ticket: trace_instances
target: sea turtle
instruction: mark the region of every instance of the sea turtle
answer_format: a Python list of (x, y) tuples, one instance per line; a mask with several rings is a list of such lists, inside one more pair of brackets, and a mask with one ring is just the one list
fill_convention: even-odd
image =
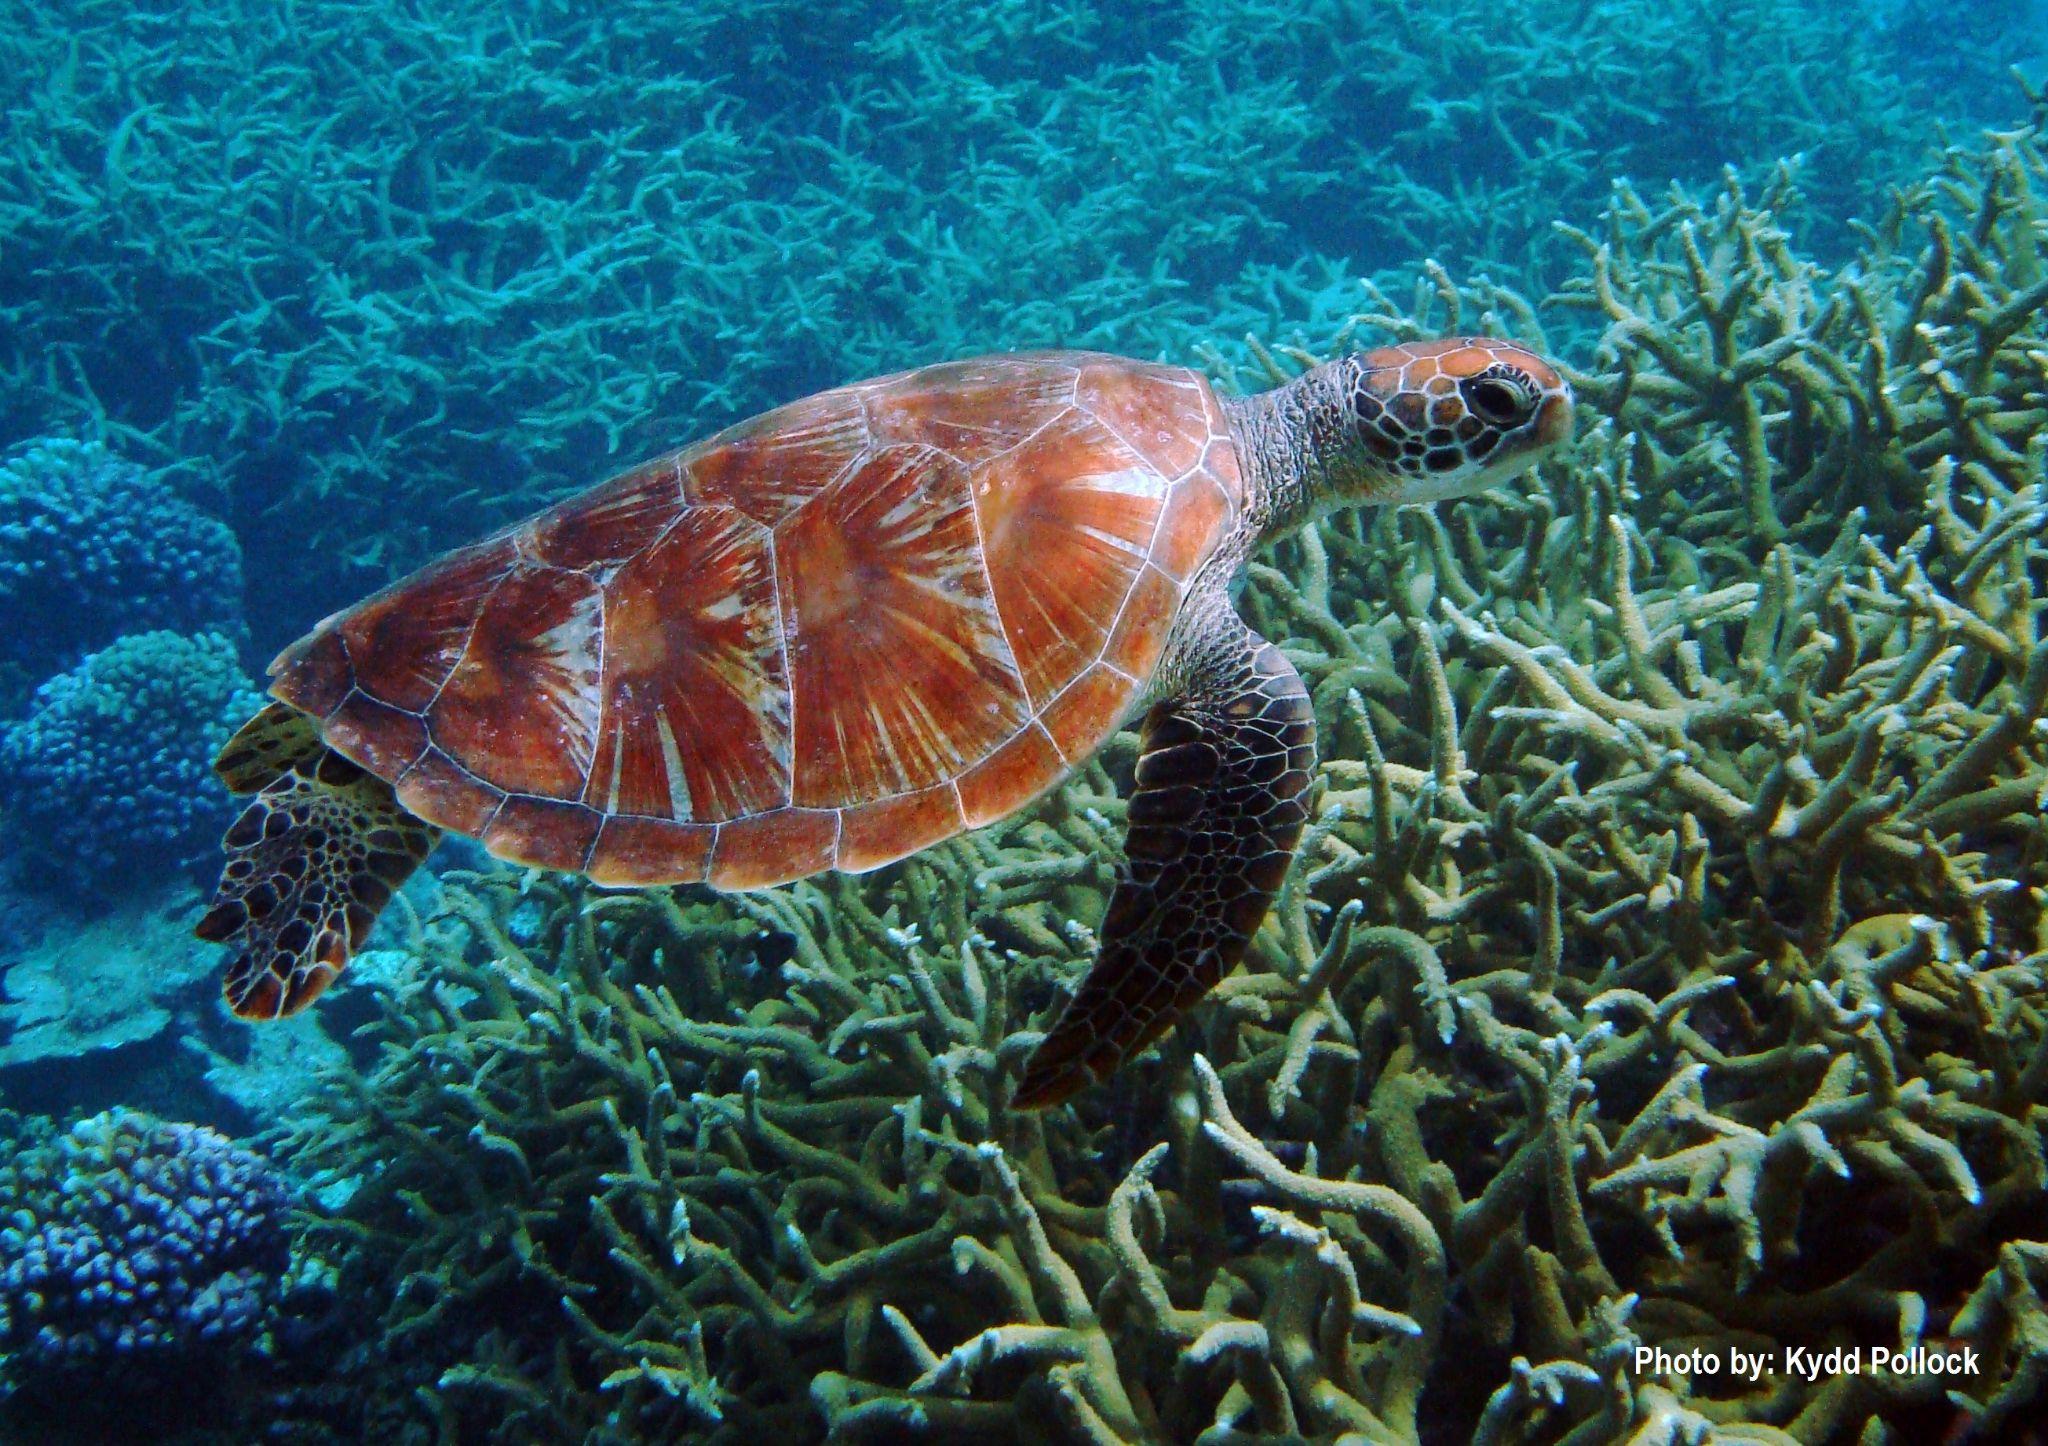
[(447, 829), (476, 837), (495, 856), (625, 886), (695, 883), (750, 890), (832, 869), (866, 871), (1013, 812), (1062, 780), (1142, 706), (1145, 713), (1123, 866), (1101, 925), (1098, 959), (1029, 1062), (1014, 1099), (1027, 1108), (1059, 1102), (1157, 1036), (1237, 962), (1284, 874), (1305, 818), (1315, 739), (1308, 691), (1288, 659), (1238, 618), (1228, 589), (1252, 551), (1334, 506), (1427, 501), (1471, 493), (1522, 472), (1570, 433), (1571, 392), (1551, 364), (1510, 342), (1462, 337), (1347, 356), (1254, 397), (1220, 397), (1196, 371), (1080, 351), (1001, 355), (930, 366), (798, 400), (629, 471), (490, 539), (459, 550), (319, 625), (271, 665), (273, 701), (225, 745), (216, 766), (231, 790), (257, 796), (226, 834), (223, 879), (197, 933), (233, 947), (224, 993), (236, 1015), (269, 1019), (301, 1010), (337, 976), (387, 900)]

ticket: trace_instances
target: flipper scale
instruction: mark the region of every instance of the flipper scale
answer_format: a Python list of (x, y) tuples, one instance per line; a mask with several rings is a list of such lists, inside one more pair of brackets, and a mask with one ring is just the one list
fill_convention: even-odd
[(322, 746), (316, 724), (299, 709), (274, 700), (238, 729), (216, 756), (214, 771), (232, 794), (256, 793)]

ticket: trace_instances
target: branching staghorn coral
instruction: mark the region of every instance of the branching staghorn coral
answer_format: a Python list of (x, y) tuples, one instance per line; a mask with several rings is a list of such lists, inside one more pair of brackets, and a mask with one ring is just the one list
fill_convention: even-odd
[[(459, 877), (407, 946), (424, 961), (414, 989), (382, 997), (378, 1068), (293, 1127), (294, 1157), (355, 1193), (327, 1226), (349, 1289), (387, 1302), (376, 1353), (389, 1408), (457, 1439), (812, 1438), (863, 1440), (1640, 1442), (1991, 1439), (2041, 1404), (2048, 968), (2041, 451), (2011, 445), (2038, 399), (2041, 313), (2005, 314), (2041, 276), (2040, 142), (2022, 131), (1945, 160), (1946, 184), (1910, 192), (1856, 269), (1825, 277), (1780, 241), (1789, 193), (1674, 204), (1661, 224), (1624, 196), (1587, 265), (1609, 346), (1579, 381), (1602, 422), (1533, 496), (1335, 521), (1254, 566), (1243, 606), (1309, 680), (1321, 723), (1324, 780), (1300, 858), (1246, 968), (1124, 1082), (1042, 1116), (1006, 1109), (1013, 1073), (1088, 955), (1115, 839), (1123, 745), (1037, 811), (879, 873), (754, 895), (616, 895), (505, 872)], [(1805, 1375), (1782, 1364), (1789, 1347), (1974, 1347), (1980, 1374)], [(1538, 318), (1503, 291), (1461, 291), (1435, 272), (1412, 312), (1355, 325), (1436, 330)], [(1738, 1346), (1780, 1362), (1755, 1381), (1639, 1366), (1637, 1349)], [(1943, 389), (1963, 375), (1984, 383), (1958, 411)]]
[[(349, 1207), (365, 1221), (411, 1218), (391, 1341), (432, 1343), (445, 1315), (476, 1329), (478, 1305), (534, 1289), (575, 1349), (598, 1370), (627, 1420), (678, 1406), (702, 1425), (750, 1403), (795, 1430), (812, 1412), (791, 1379), (888, 1352), (890, 1293), (921, 1271), (944, 1284), (963, 1230), (999, 1235), (1004, 1213), (982, 1191), (977, 1146), (1002, 1122), (1002, 1089), (1034, 1039), (1005, 1027), (1011, 976), (979, 962), (1002, 947), (982, 938), (941, 969), (915, 938), (925, 931), (971, 941), (975, 865), (990, 899), (1018, 872), (1051, 894), (1061, 886), (1043, 861), (1063, 857), (1083, 887), (1097, 882), (1104, 824), (1081, 811), (1057, 830), (1043, 818), (1017, 827), (1005, 850), (983, 836), (903, 869), (903, 900), (879, 915), (845, 878), (711, 906), (658, 895), (600, 896), (548, 880), (524, 889), (501, 873), (450, 884), (448, 905), (473, 958), (434, 928), (422, 937), (438, 978), (423, 994), (390, 1000), (388, 1059), (335, 1110), (358, 1121), (338, 1134), (322, 1122), (304, 1136), (310, 1155), (349, 1173), (353, 1156), (395, 1127), (422, 1141), (452, 1083), (471, 1121), (453, 1153), (397, 1159)], [(528, 1407), (511, 1429), (551, 1429), (549, 1412), (579, 1399), (530, 1376), (531, 1360), (456, 1367), (446, 1409)], [(1021, 949), (1074, 950), (1029, 907), (999, 915)], [(645, 1303), (620, 1313), (586, 1287), (592, 1272)], [(712, 1379), (698, 1330), (708, 1331), (726, 1372)], [(548, 958), (578, 961), (573, 977), (556, 977)], [(608, 961), (639, 960), (645, 983)], [(877, 978), (874, 960), (901, 958)]]

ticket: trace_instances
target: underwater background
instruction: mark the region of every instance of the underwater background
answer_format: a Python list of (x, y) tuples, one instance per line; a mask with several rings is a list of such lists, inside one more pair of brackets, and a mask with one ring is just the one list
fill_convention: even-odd
[[(13, 2), (0, 16), (0, 1441), (2040, 1442), (2048, 1409), (2048, 111), (2048, 7), (2034, 1), (1564, 0), (556, 4)], [(1435, 509), (1339, 515), (1253, 564), (1241, 606), (1314, 691), (1323, 777), (1299, 860), (1243, 971), (1117, 1080), (1043, 1116), (1006, 1107), (1024, 1056), (1086, 965), (1118, 855), (1132, 736), (1026, 813), (881, 871), (749, 894), (604, 892), (444, 845), (334, 992), (297, 1020), (250, 1029), (219, 1005), (219, 950), (190, 938), (232, 809), (209, 760), (258, 701), (267, 659), (320, 618), (447, 549), (752, 412), (850, 379), (986, 350), (1083, 346), (1203, 368), (1225, 390), (1254, 391), (1345, 349), (1464, 330), (1511, 335), (1564, 359), (1579, 395), (1580, 443), (1529, 483)], [(1916, 1347), (1976, 1350), (1974, 1374), (1643, 1369), (1636, 1350)]]

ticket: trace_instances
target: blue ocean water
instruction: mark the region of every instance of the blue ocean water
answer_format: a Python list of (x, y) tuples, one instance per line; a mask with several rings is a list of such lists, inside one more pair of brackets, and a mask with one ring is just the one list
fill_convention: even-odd
[[(1421, 1330), (1443, 1353), (1424, 1363), (1362, 1353), (1341, 1386), (1371, 1421), (1279, 1409), (1320, 1389), (1272, 1367), (1251, 1326), (1279, 1338), (1313, 1312), (1264, 1294), (1264, 1264), (1223, 1286), (1199, 1274), (1291, 1236), (1247, 1211), (1258, 1167), (1201, 1155), (1192, 1044), (1050, 1125), (1051, 1143), (1004, 1121), (1023, 1030), (1044, 1026), (1094, 949), (1134, 742), (1036, 821), (872, 881), (630, 914), (451, 837), (368, 938), (367, 955), (312, 1011), (274, 1027), (232, 1018), (219, 1001), (226, 950), (190, 936), (213, 894), (232, 800), (211, 761), (262, 704), (269, 660), (337, 609), (627, 468), (784, 403), (882, 373), (995, 352), (1083, 348), (1268, 386), (1298, 361), (1401, 338), (1401, 330), (1509, 331), (1578, 377), (1581, 432), (1635, 460), (1546, 463), (1543, 514), (1398, 533), (1440, 572), (1391, 571), (1351, 522), (1276, 565), (1312, 609), (1255, 575), (1241, 610), (1296, 657), (1322, 722), (1325, 794), (1355, 793), (1351, 814), (1312, 823), (1301, 920), (1266, 941), (1314, 963), (1343, 920), (1411, 930), (1462, 982), (1542, 956), (1579, 982), (1524, 1024), (1584, 1044), (1602, 1009), (1650, 1008), (1644, 1056), (1672, 1069), (1604, 1076), (1603, 1152), (1647, 1149), (1623, 1128), (1681, 1060), (1719, 1070), (1742, 1040), (1774, 1037), (1777, 982), (1697, 1027), (1602, 932), (1699, 849), (1686, 931), (1763, 919), (1813, 961), (1904, 957), (1789, 920), (1824, 875), (1844, 925), (1923, 916), (1942, 889), (1840, 882), (1850, 800), (1937, 789), (1876, 853), (1943, 876), (1958, 956), (2041, 970), (2039, 833), (2003, 814), (2035, 783), (2047, 7), (2038, 2), (20, 3), (0, 17), (0, 1440), (905, 1439), (904, 1394), (959, 1408), (919, 1427), (947, 1439), (1174, 1439), (1176, 1368), (1195, 1376), (1212, 1439), (1456, 1439), (1521, 1409), (1514, 1360), (1571, 1360), (1589, 1376), (1626, 1331), (1554, 1281), (1605, 1273), (1599, 1307), (1650, 1288), (1679, 1207), (1554, 1220), (1489, 1183), (1539, 1157), (1495, 1148), (1497, 1095), (1542, 1089), (1502, 1063), (1417, 1066), (1417, 1090), (1471, 1088), (1425, 1158), (1345, 1159), (1450, 1235), (1448, 1198), (1500, 1198), (1498, 1245), (1454, 1244), (1452, 1312), (1480, 1324), (1389, 1325), (1364, 1228), (1310, 1220), (1343, 1332)], [(1840, 1025), (1832, 1044), (1883, 1037), (1911, 1077), (1891, 1136), (1773, 1156), (1763, 1171), (1893, 1178), (1921, 1155), (2001, 1181), (1981, 1224), (1939, 1243), (1949, 1279), (1875, 1284), (1825, 1323), (1861, 1341), (1880, 1300), (1974, 1341), (2001, 1260), (2038, 1323), (2043, 1195), (1925, 1098), (2013, 1120), (2006, 1143), (2036, 1157), (2043, 1081), (2039, 993), (1923, 981), (1911, 1002), (1995, 1021), (1963, 1042), (1914, 1036), (1892, 1014)], [(1587, 707), (1585, 688), (1619, 695), (1640, 757), (1539, 777), (1534, 754), (1483, 808), (1428, 751), (1430, 699), (1487, 710)], [(1161, 1290), (1191, 1319), (1205, 1290), (1264, 1304), (1213, 1336), (1175, 1337), (1104, 1214), (1165, 1141), (1238, 1180)], [(1342, 1054), (1364, 1082), (1326, 1085), (1360, 1132), (1417, 1044), (1373, 1045), (1364, 1014), (1304, 1025), (1246, 985), (1232, 1021), (1284, 1020), (1223, 1074), (1239, 1110)], [(1513, 865), (1458, 905), (1458, 850), (1558, 792), (1615, 800), (1695, 770), (1627, 848), (1533, 826)], [(1636, 528), (1640, 643), (1569, 674), (1561, 692), (1508, 697), (1627, 609), (1517, 569), (1551, 535), (1551, 551), (1610, 557), (1599, 517)], [(60, 1218), (56, 1200), (98, 1169), (233, 1209), (288, 1189), (302, 1207), (287, 1266), (268, 1202), (229, 1252), (199, 1224)], [(520, 1078), (531, 1115), (547, 1121), (613, 1087), (636, 1149), (731, 1157), (590, 1207), (625, 1169), (595, 1135), (517, 1135), (469, 1073)], [(1701, 764), (1661, 736), (1657, 712), (1740, 689), (1686, 748), (1754, 715), (1772, 673), (1870, 706), (1777, 711), (1772, 736)], [(986, 1327), (1069, 1332), (954, 1360), (974, 1311), (908, 1324), (920, 1261), (952, 1249), (979, 1291), (1024, 1302)], [(1829, 1211), (1872, 1236), (1869, 1253), (1937, 1252), (1913, 1232), (1935, 1205), (1828, 1199), (1745, 1224), (1773, 1250)], [(1807, 621), (1768, 668), (1767, 638), (1680, 639), (1692, 597)], [(519, 1160), (449, 1202), (406, 1175), (453, 1141)], [(1112, 1325), (1080, 1321), (1016, 1223), (1027, 1199)], [(628, 1063), (592, 1075), (518, 1033), (550, 1008)], [(879, 1065), (916, 1019), (955, 1023), (921, 1096)], [(619, 1286), (584, 1257), (655, 1241), (665, 1284)], [(1743, 1340), (1790, 1341), (1780, 1319), (1821, 1308), (1736, 1305), (1713, 1318)], [(1770, 778), (1785, 813), (1747, 835), (1716, 801)], [(1775, 1427), (1849, 1440), (1878, 1407), (1833, 1420), (1791, 1395)], [(437, 1271), (398, 1235), (494, 1241), (501, 1253)], [(1628, 1439), (1556, 1371), (1571, 1440)], [(958, 1183), (984, 1166), (946, 1151), (996, 1140), (1031, 1183)], [(1277, 1102), (1271, 1158), (1313, 1175), (1323, 1157)], [(1955, 597), (1940, 638), (1884, 601), (1926, 585)], [(1655, 339), (1739, 312), (1690, 373)], [(1961, 1429), (1902, 1387), (1886, 1440)], [(225, 1140), (101, 1117), (111, 1109), (207, 1127), (268, 1152), (274, 1181)], [(1359, 820), (1432, 778), (1418, 823), (1376, 833)], [(1019, 965), (1007, 1034), (972, 956)], [(785, 1032), (718, 1052), (670, 1018)], [(707, 1201), (767, 1189), (763, 1222), (706, 1223)], [(1764, 860), (1806, 817), (1833, 862)], [(763, 1143), (757, 1097), (831, 1164)], [(1403, 1371), (1430, 1381), (1420, 1427), (1382, 1399)], [(213, 1289), (233, 1309), (150, 1314), (134, 1301)], [(1940, 347), (2004, 327), (1975, 368), (1944, 368)], [(112, 1418), (74, 1413), (111, 1382), (144, 1383)], [(1067, 1383), (1125, 1362), (1122, 1405)], [(1998, 1437), (2040, 1402), (2001, 1396), (1979, 1436)], [(1449, 871), (1398, 884), (1396, 866), (1442, 845)], [(1698, 1299), (1634, 1330), (1683, 1337)], [(1809, 339), (1743, 366), (1782, 324)], [(1690, 536), (1658, 480), (1716, 529)], [(1621, 275), (1629, 317), (1586, 301)], [(1444, 1386), (1460, 1348), (1487, 1379)]]

